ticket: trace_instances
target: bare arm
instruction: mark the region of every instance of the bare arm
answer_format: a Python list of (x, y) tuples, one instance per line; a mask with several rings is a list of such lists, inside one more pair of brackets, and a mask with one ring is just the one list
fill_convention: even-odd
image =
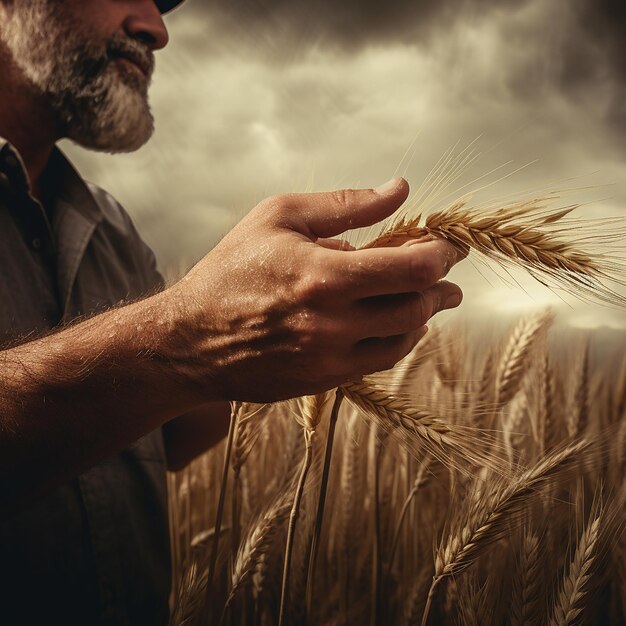
[(348, 229), (376, 223), (399, 207), (409, 193), (406, 181), (399, 181), (381, 192), (370, 190), (276, 196), (261, 203), (176, 285), (148, 299), (104, 313), (58, 333), (0, 353), (0, 498), (5, 512), (82, 471), (169, 420), (212, 401), (230, 399), (263, 402), (319, 392), (358, 375), (389, 368), (413, 348), (427, 320), (439, 310), (457, 305), (461, 298), (460, 288), (440, 280), (460, 257), (451, 245), (441, 240), (393, 249), (341, 251), (318, 245), (318, 238), (332, 237)]
[(117, 452), (133, 441), (172, 418), (200, 404), (199, 395), (185, 380), (184, 375), (160, 348), (165, 344), (173, 342), (174, 317), (167, 318), (164, 292), (146, 300), (107, 312), (57, 333), (0, 353), (0, 501), (4, 512), (52, 486), (76, 475), (82, 470)]

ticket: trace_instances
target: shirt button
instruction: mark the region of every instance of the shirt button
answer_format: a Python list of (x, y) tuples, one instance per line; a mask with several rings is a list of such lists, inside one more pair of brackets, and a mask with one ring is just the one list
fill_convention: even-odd
[(42, 246), (42, 242), (40, 238), (33, 238), (33, 240), (31, 242), (32, 247), (36, 250), (40, 250)]

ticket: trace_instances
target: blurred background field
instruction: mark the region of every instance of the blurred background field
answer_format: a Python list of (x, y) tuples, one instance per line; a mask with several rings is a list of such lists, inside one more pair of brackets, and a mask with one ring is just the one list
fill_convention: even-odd
[[(461, 440), (460, 449), (401, 424), (396, 413), (387, 421), (356, 405), (348, 392), (338, 412), (317, 565), (312, 576), (308, 567), (323, 481), (321, 473), (334, 394), (326, 396), (312, 440), (312, 461), (299, 510), (284, 609), (284, 625), (347, 624), (396, 625), (444, 624), (506, 626), (621, 625), (626, 618), (626, 546), (624, 527), (626, 496), (626, 360), (623, 340), (609, 361), (589, 348), (588, 337), (552, 328), (549, 317), (523, 317), (510, 328), (479, 334), (459, 325), (433, 326), (415, 353), (393, 371), (370, 378), (382, 392), (379, 408), (398, 398), (407, 413), (414, 408), (429, 418), (440, 417)], [(269, 406), (237, 405), (236, 434), (228, 467), (225, 514), (222, 522), (217, 564), (207, 593), (207, 571), (215, 530), (225, 448), (224, 444), (170, 479), (175, 581), (172, 624), (269, 624), (278, 624), (288, 519), (304, 454), (302, 419), (312, 410), (310, 397)], [(428, 621), (423, 618), (430, 587), (433, 592)]]

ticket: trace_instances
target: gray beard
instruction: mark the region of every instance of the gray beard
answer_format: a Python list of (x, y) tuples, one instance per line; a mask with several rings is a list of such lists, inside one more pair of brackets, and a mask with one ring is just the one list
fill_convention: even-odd
[(153, 133), (154, 123), (148, 102), (147, 91), (149, 80), (117, 67), (112, 54), (125, 51), (140, 56), (153, 68), (153, 54), (142, 44), (123, 35), (116, 35), (106, 41), (98, 40), (63, 12), (63, 3), (46, 0), (15, 0), (9, 7), (9, 18), (0, 33), (0, 38), (12, 56), (14, 62), (37, 94), (45, 99), (57, 122), (60, 134), (87, 148), (110, 152), (130, 152), (145, 144)]

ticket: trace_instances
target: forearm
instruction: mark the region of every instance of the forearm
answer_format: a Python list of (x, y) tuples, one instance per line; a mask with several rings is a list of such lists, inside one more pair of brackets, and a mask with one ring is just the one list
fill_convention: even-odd
[(182, 362), (172, 355), (184, 352), (176, 335), (176, 316), (161, 293), (143, 301), (109, 311), (59, 332), (0, 353), (0, 499), (4, 511), (12, 509), (39, 493), (74, 476), (172, 418), (201, 404), (203, 399), (186, 375)]

